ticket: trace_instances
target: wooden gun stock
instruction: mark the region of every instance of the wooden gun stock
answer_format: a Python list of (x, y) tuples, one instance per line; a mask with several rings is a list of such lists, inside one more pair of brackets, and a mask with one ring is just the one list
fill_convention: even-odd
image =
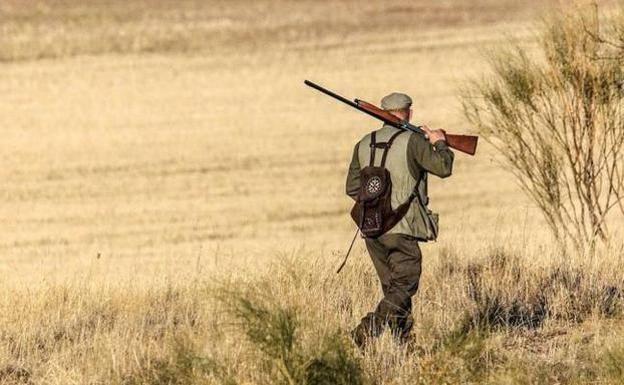
[(478, 136), (464, 135), (446, 134), (446, 139), (448, 146), (457, 150), (465, 153), (471, 155), (475, 155), (478, 141)]
[[(449, 134), (445, 132), (446, 140), (448, 146), (462, 152), (471, 155), (475, 155), (478, 141), (478, 136)], [(410, 125), (394, 115), (369, 103), (362, 100), (356, 99), (356, 103), (358, 107), (372, 115), (377, 117), (382, 120), (395, 126), (406, 125), (419, 129), (422, 134), (426, 133), (417, 126)]]
[(402, 123), (402, 120), (394, 115), (372, 104), (362, 100), (356, 99), (355, 101), (358, 107), (359, 107), (366, 111), (376, 115), (380, 118), (386, 122), (398, 124)]

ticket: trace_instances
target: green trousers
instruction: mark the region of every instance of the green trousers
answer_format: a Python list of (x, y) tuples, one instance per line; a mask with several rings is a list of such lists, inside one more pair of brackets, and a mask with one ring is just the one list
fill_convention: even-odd
[(367, 314), (353, 332), (354, 336), (359, 339), (378, 336), (387, 327), (404, 342), (408, 339), (413, 323), (412, 312), (412, 296), (417, 292), (421, 271), (421, 254), (417, 239), (410, 236), (399, 234), (388, 234), (375, 239), (366, 239), (366, 245), (381, 283), (382, 290), (384, 296), (373, 312)]

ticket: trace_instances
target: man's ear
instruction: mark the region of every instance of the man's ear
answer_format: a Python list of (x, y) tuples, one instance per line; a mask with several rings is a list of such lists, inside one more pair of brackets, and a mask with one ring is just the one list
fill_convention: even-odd
[(410, 108), (409, 107), (407, 115), (407, 119), (405, 119), (409, 122), (411, 120), (412, 114), (412, 109)]

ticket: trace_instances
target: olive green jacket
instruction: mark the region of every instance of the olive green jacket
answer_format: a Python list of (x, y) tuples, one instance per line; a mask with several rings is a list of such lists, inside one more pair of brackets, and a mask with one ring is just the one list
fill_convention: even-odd
[[(431, 230), (426, 217), (428, 200), (427, 191), (427, 172), (442, 178), (451, 176), (454, 157), (453, 153), (444, 141), (438, 141), (433, 145), (422, 135), (410, 132), (404, 132), (396, 138), (387, 156), (386, 167), (390, 173), (393, 186), (391, 200), (393, 209), (397, 208), (400, 204), (406, 201), (415, 187), (418, 180), (422, 178), (418, 188), (420, 198), (413, 201), (405, 217), (386, 233), (391, 234), (403, 234), (415, 237), (422, 240), (431, 239)], [(371, 133), (369, 133), (356, 144), (354, 150), (346, 181), (346, 192), (351, 198), (356, 199), (360, 186), (360, 169), (369, 165)], [(377, 143), (386, 142), (398, 129), (389, 125), (385, 125), (380, 129), (376, 131)], [(380, 166), (382, 149), (376, 149), (375, 165)]]

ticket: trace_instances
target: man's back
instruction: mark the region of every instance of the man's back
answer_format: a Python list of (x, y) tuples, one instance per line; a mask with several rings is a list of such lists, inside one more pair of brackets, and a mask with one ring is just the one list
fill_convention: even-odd
[[(424, 136), (409, 132), (403, 132), (394, 141), (388, 153), (385, 167), (390, 173), (393, 187), (391, 201), (394, 209), (407, 200), (417, 184), (420, 198), (413, 202), (404, 218), (386, 233), (391, 234), (405, 234), (423, 240), (432, 239), (431, 229), (427, 222), (427, 186), (426, 173), (432, 173), (443, 178), (448, 176), (452, 173), (453, 154), (444, 141), (439, 141), (432, 145)], [(371, 133), (359, 140), (355, 147), (346, 183), (346, 191), (348, 195), (355, 199), (360, 187), (360, 170), (369, 165), (371, 150)], [(381, 129), (376, 131), (376, 141), (379, 143), (388, 141), (399, 129), (385, 124)], [(375, 165), (379, 166), (382, 156), (375, 156)], [(377, 149), (378, 154), (384, 150)]]

